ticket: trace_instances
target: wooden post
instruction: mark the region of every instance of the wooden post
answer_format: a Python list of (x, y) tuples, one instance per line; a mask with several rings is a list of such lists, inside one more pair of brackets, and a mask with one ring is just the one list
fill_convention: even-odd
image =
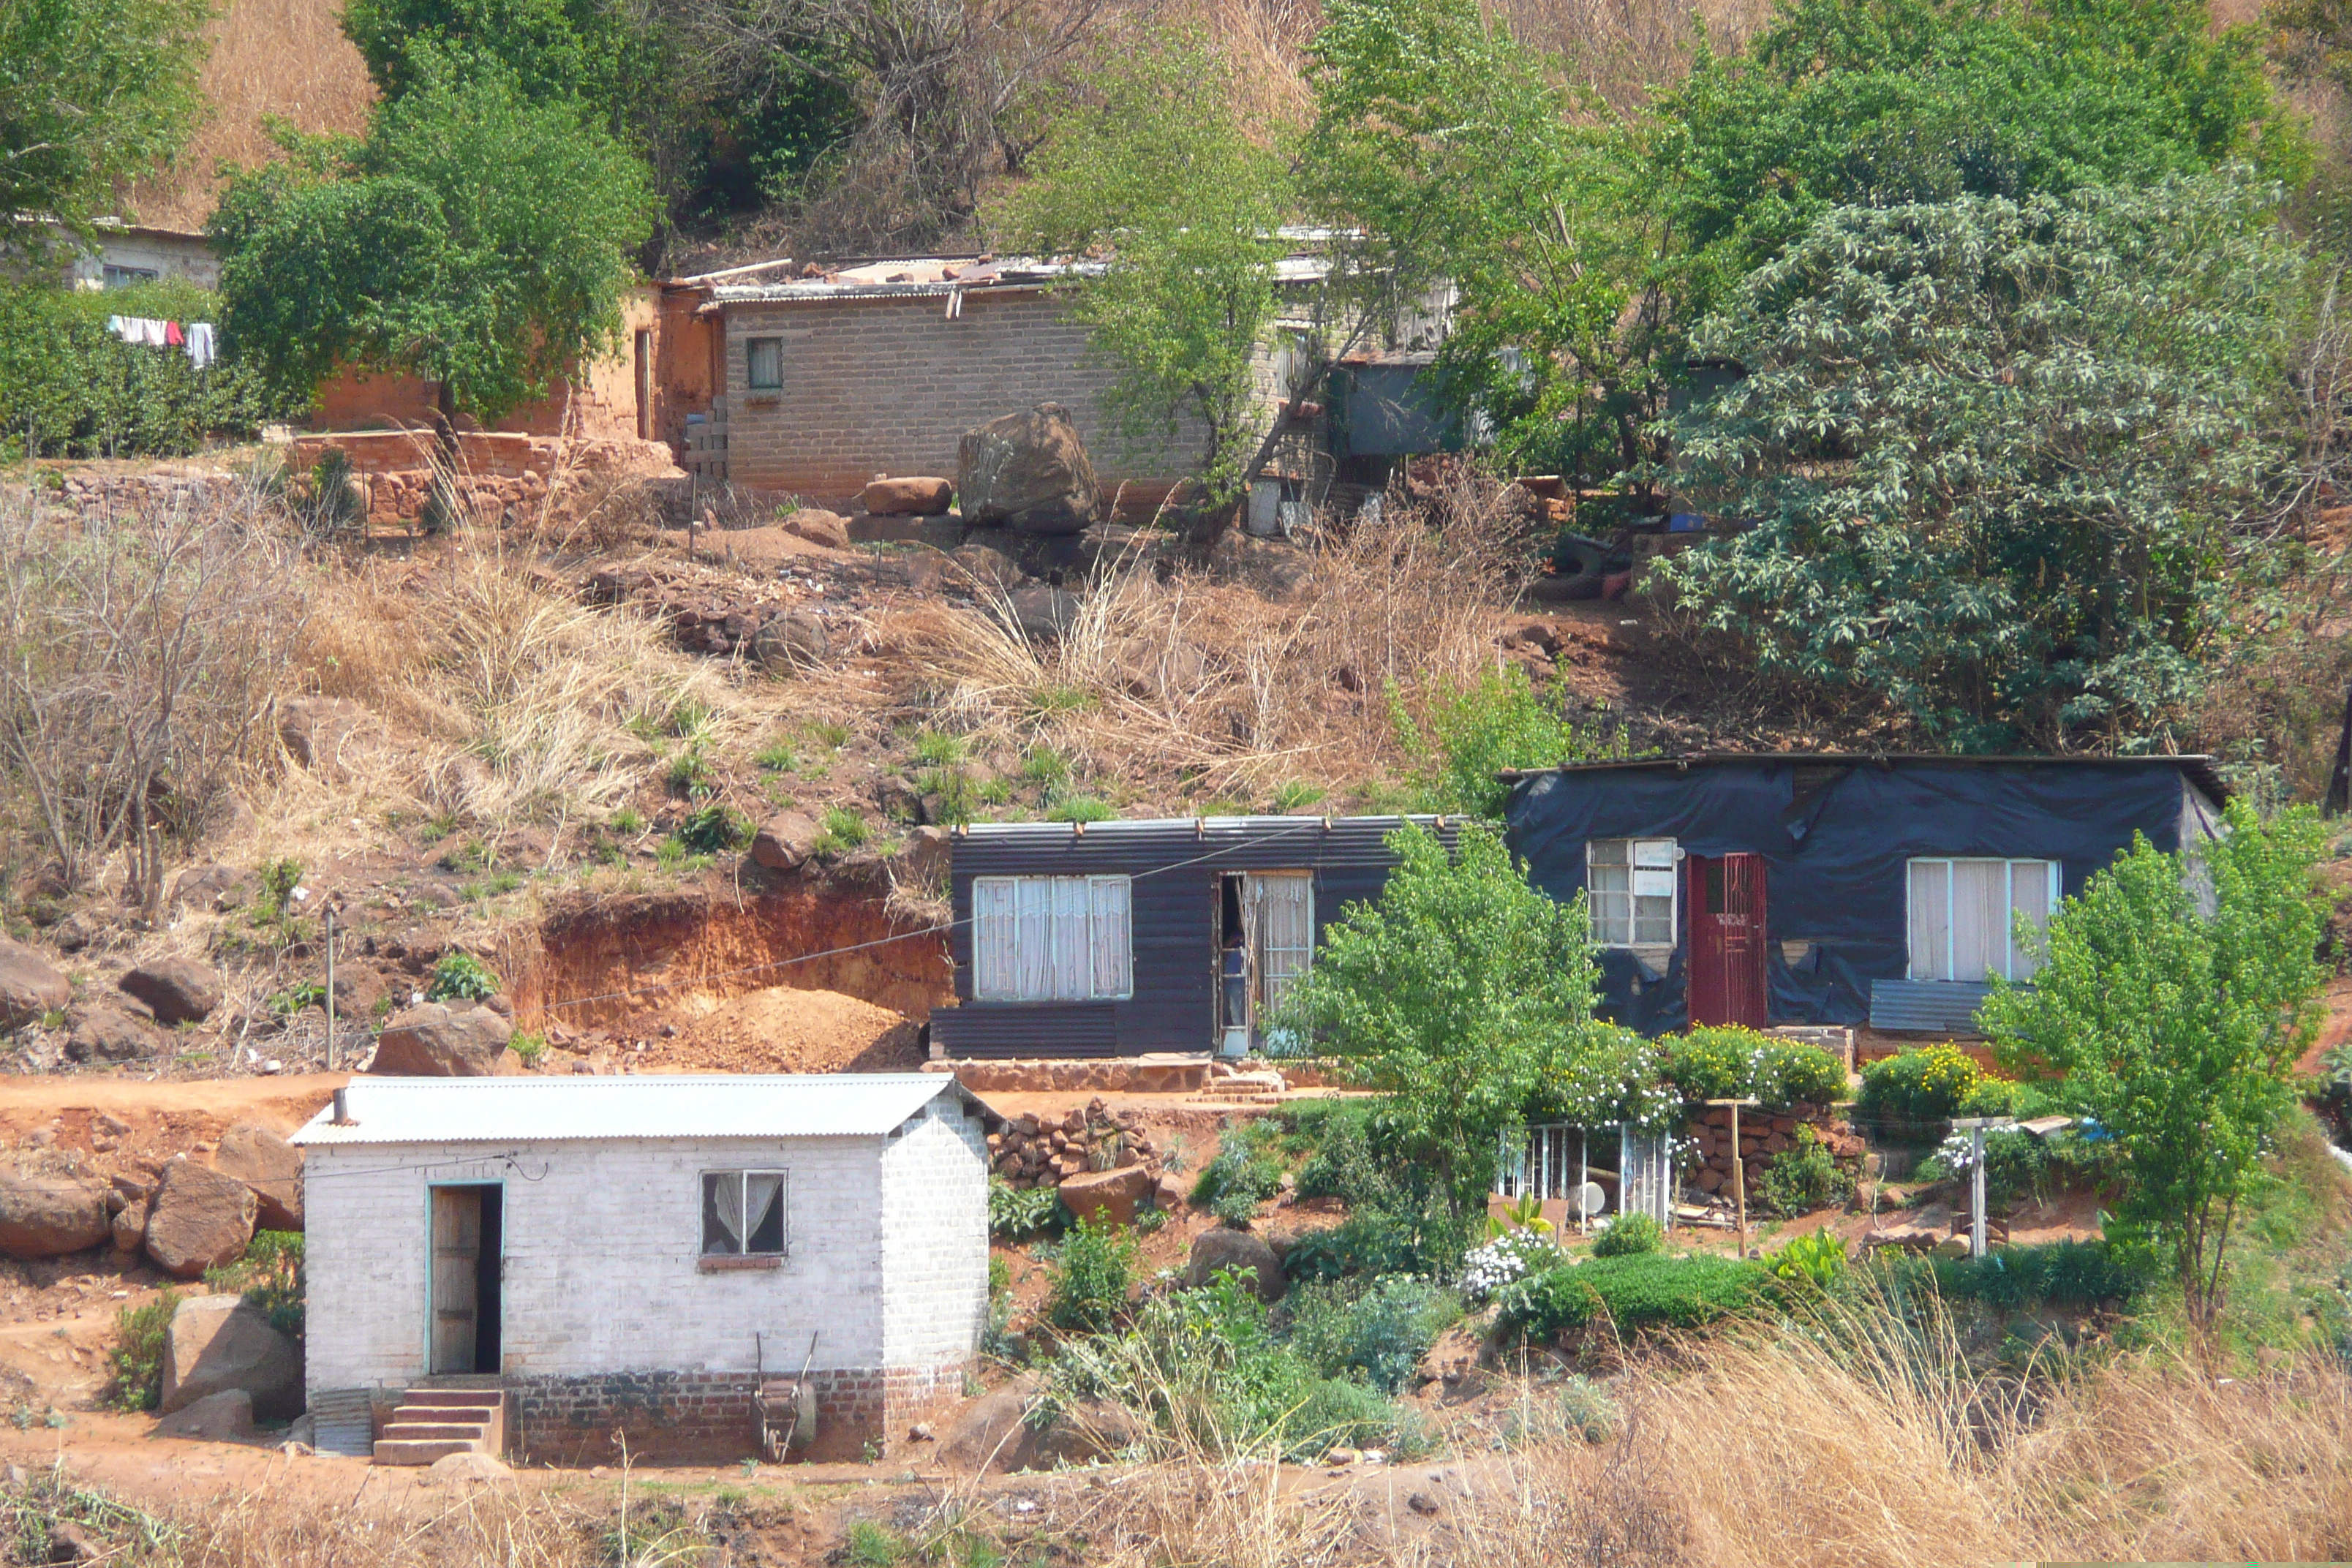
[(1970, 1194), (1971, 1199), (1970, 1257), (1979, 1258), (1988, 1255), (1987, 1224), (1986, 1133), (1990, 1131), (2014, 1128), (2019, 1124), (2010, 1117), (1958, 1118), (1951, 1123), (1955, 1130), (1970, 1133), (1971, 1161)]
[(326, 955), (325, 1007), (327, 1025), (326, 1065), (329, 1071), (334, 1070), (337, 1064), (335, 977), (335, 941), (334, 910), (331, 902), (327, 902), (324, 909), (324, 936)]
[(1748, 1225), (1745, 1202), (1745, 1162), (1739, 1138), (1739, 1111), (1742, 1107), (1759, 1107), (1761, 1102), (1754, 1099), (1706, 1100), (1708, 1108), (1729, 1107), (1731, 1114), (1730, 1131), (1731, 1134), (1736, 1206), (1738, 1233), (1738, 1254), (1744, 1259), (1748, 1254)]

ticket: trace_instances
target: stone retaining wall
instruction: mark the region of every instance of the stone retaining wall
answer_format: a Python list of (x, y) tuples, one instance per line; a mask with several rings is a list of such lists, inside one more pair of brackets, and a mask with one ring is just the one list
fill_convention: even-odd
[[(1746, 1189), (1753, 1194), (1774, 1156), (1799, 1146), (1799, 1128), (1807, 1126), (1843, 1167), (1858, 1171), (1867, 1146), (1849, 1122), (1828, 1107), (1800, 1103), (1780, 1110), (1744, 1108), (1739, 1114), (1739, 1153), (1746, 1166)], [(1695, 1107), (1685, 1131), (1697, 1142), (1703, 1163), (1687, 1184), (1701, 1193), (1731, 1194), (1736, 1159), (1731, 1145), (1731, 1109)]]

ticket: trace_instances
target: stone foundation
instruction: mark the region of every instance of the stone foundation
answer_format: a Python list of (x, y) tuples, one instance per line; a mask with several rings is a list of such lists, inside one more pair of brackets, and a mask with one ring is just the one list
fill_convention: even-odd
[[(631, 1460), (656, 1463), (726, 1463), (760, 1455), (755, 1398), (759, 1379), (751, 1373), (646, 1372), (564, 1376), (510, 1376), (505, 1382), (511, 1405), (509, 1431), (520, 1460), (571, 1468), (616, 1463), (625, 1439)], [(906, 1443), (908, 1428), (940, 1400), (960, 1395), (966, 1365), (959, 1363), (919, 1368), (811, 1370), (807, 1377), (816, 1394), (818, 1437), (804, 1458), (822, 1460), (889, 1455)], [(798, 1367), (782, 1367), (769, 1375), (791, 1379)]]

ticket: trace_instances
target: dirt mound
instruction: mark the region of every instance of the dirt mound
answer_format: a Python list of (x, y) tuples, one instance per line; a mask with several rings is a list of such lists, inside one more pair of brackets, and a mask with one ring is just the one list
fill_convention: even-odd
[(750, 1073), (889, 1071), (918, 1071), (923, 1059), (917, 1025), (898, 1013), (838, 992), (772, 986), (727, 1000), (681, 1029), (677, 1037), (654, 1042), (637, 1061), (639, 1070), (692, 1070)]

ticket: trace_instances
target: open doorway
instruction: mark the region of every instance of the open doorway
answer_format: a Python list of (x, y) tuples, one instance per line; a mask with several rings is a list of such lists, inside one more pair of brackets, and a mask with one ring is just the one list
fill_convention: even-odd
[(494, 1184), (436, 1185), (430, 1188), (433, 1240), (428, 1295), (430, 1304), (429, 1373), (435, 1375), (495, 1374), (501, 1370), (500, 1326), (503, 1187)]
[(1307, 971), (1311, 961), (1314, 930), (1313, 873), (1307, 871), (1231, 873), (1221, 878), (1219, 924), (1219, 1020), (1222, 1054), (1237, 1056), (1267, 1044), (1268, 1021)]

